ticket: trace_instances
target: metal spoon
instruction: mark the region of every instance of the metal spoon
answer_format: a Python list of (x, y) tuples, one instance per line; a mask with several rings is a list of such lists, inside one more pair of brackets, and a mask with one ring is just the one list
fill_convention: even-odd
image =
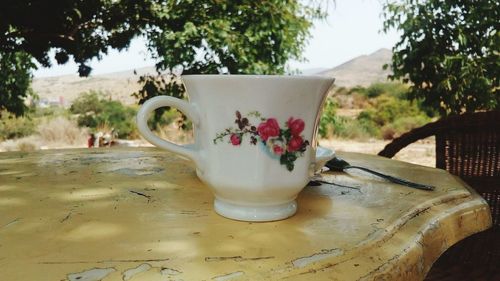
[(373, 174), (389, 181), (395, 183), (414, 188), (424, 190), (431, 191), (435, 189), (434, 186), (422, 184), (411, 182), (407, 180), (395, 177), (388, 175), (363, 167), (350, 165), (346, 160), (336, 157), (327, 162), (325, 166), (329, 168), (330, 170), (335, 171), (344, 171), (348, 169), (358, 169)]

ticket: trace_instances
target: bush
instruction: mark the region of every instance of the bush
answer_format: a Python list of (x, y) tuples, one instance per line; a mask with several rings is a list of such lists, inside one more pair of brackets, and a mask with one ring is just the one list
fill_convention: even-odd
[(106, 126), (113, 129), (119, 138), (128, 138), (136, 135), (136, 126), (134, 121), (136, 114), (136, 110), (130, 107), (126, 107), (117, 101), (106, 101), (103, 106), (103, 110), (100, 115), (95, 116), (96, 121), (98, 125), (96, 126)]
[(328, 97), (324, 105), (323, 110), (320, 121), (318, 133), (319, 133), (320, 137), (327, 138), (333, 136), (335, 130), (336, 131), (341, 130), (342, 123), (340, 119), (336, 115), (337, 104), (334, 102), (332, 98)]
[(33, 134), (35, 130), (35, 122), (30, 118), (28, 116), (24, 117), (16, 117), (12, 114), (5, 111), (0, 112), (0, 140), (19, 138)]
[(29, 116), (31, 116), (35, 119), (44, 118), (54, 118), (58, 116), (63, 116), (69, 118), (70, 118), (70, 112), (66, 109), (62, 107), (51, 106), (51, 107), (42, 108), (40, 107), (36, 107), (30, 108), (29, 112)]
[(379, 96), (384, 93), (386, 93), (384, 85), (380, 83), (376, 83), (367, 88), (366, 93), (367, 97), (372, 98), (378, 97)]
[(94, 131), (105, 128), (114, 131), (119, 138), (131, 138), (137, 136), (136, 126), (133, 121), (137, 112), (134, 108), (125, 106), (119, 102), (105, 99), (103, 95), (97, 92), (92, 91), (82, 95), (74, 101), (70, 108), (71, 113), (79, 115), (77, 119), (78, 126), (92, 128)]
[[(331, 137), (354, 138), (358, 139), (377, 138), (391, 139), (405, 132), (428, 123), (433, 115), (433, 112), (427, 108), (419, 101), (410, 102), (408, 99), (408, 87), (402, 83), (375, 83), (366, 88), (359, 86), (348, 89), (344, 88), (336, 88), (333, 95), (327, 100), (319, 127), (319, 131), (320, 137)], [(349, 109), (363, 109), (354, 119), (347, 111), (345, 116), (337, 116), (338, 108)]]
[(430, 122), (430, 118), (418, 107), (417, 103), (398, 99), (392, 96), (385, 94), (380, 96), (373, 101), (373, 106), (361, 112), (357, 119), (362, 127), (373, 137), (381, 137), (384, 139), (391, 139), (400, 134)]
[(422, 114), (417, 115), (399, 118), (392, 123), (394, 127), (395, 131), (400, 133), (409, 131), (416, 128), (420, 127), (430, 122), (430, 118)]
[(391, 82), (380, 82), (378, 83), (374, 83), (366, 88), (359, 86), (351, 88), (349, 94), (356, 93), (364, 96), (368, 98), (376, 98), (382, 95), (386, 95), (398, 98), (399, 99), (408, 99), (408, 95), (409, 87), (401, 83)]
[(356, 119), (347, 118), (343, 117), (339, 117), (342, 123), (341, 129), (334, 132), (335, 136), (347, 139), (354, 139), (363, 140), (367, 139), (371, 137), (368, 127), (361, 123)]
[(343, 116), (338, 116), (337, 114), (338, 104), (334, 101), (333, 97), (328, 97), (325, 103), (319, 126), (319, 136), (323, 138), (338, 137), (350, 139), (366, 139), (374, 135), (378, 135), (378, 131), (374, 132), (372, 131), (377, 127), (371, 123), (358, 120)]
[(360, 114), (356, 120), (358, 125), (367, 135), (371, 137), (378, 138), (380, 137), (380, 130), (381, 126), (380, 126), (372, 120), (373, 110), (367, 110), (369, 111), (364, 111), (360, 113)]
[(183, 131), (188, 132), (192, 130), (192, 122), (184, 115), (181, 112), (174, 108), (171, 108), (167, 110), (161, 110), (157, 109), (158, 112), (164, 111), (159, 117), (152, 115), (148, 120), (148, 126), (154, 130), (160, 133), (164, 130), (170, 130), (171, 128), (167, 129), (164, 127), (171, 127), (171, 124), (178, 129), (182, 129)]
[(370, 121), (381, 127), (389, 123), (394, 122), (398, 118), (409, 116), (414, 116), (422, 114), (416, 103), (413, 103), (406, 100), (400, 100), (394, 97), (386, 95), (382, 95), (374, 100), (372, 107), (362, 112), (358, 118), (365, 121)]
[(105, 102), (104, 95), (98, 92), (94, 91), (90, 91), (81, 95), (76, 99), (74, 101), (70, 107), (70, 112), (74, 114), (83, 114), (94, 113), (96, 114), (102, 112), (103, 103)]

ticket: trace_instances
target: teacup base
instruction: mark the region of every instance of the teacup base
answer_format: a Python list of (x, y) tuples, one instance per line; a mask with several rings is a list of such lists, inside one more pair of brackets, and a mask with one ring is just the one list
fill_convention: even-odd
[(218, 214), (227, 218), (242, 221), (247, 221), (260, 222), (282, 220), (287, 218), (295, 214), (297, 210), (297, 203), (295, 199), (289, 202), (276, 205), (257, 206), (245, 205), (239, 205), (216, 198), (214, 201), (214, 209)]

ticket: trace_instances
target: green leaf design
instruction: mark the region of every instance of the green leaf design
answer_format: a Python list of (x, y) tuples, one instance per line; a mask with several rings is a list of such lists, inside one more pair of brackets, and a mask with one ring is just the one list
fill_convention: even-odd
[(296, 154), (294, 153), (287, 152), (281, 156), (280, 159), (280, 163), (281, 165), (285, 165), (288, 171), (293, 171), (294, 167), (294, 163), (297, 159), (298, 158)]

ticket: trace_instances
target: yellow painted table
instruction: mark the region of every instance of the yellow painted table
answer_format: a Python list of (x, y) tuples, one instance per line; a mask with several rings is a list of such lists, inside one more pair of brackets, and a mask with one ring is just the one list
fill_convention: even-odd
[(345, 160), (419, 182), (437, 185), (437, 191), (427, 192), (396, 185), (359, 173), (328, 173), (323, 176), (327, 180), (359, 189), (327, 185), (306, 188), (298, 197), (299, 209), (296, 215), (284, 221), (264, 223), (235, 222), (219, 216), (212, 209), (212, 194), (196, 177), (190, 163), (162, 151), (152, 148), (130, 149), (61, 150), (30, 153), (0, 153), (0, 281), (115, 280), (335, 280), (422, 280), (432, 264), (445, 249), (467, 236), (490, 227), (491, 219), (487, 204), (462, 182), (444, 171), (362, 154), (339, 153)]

